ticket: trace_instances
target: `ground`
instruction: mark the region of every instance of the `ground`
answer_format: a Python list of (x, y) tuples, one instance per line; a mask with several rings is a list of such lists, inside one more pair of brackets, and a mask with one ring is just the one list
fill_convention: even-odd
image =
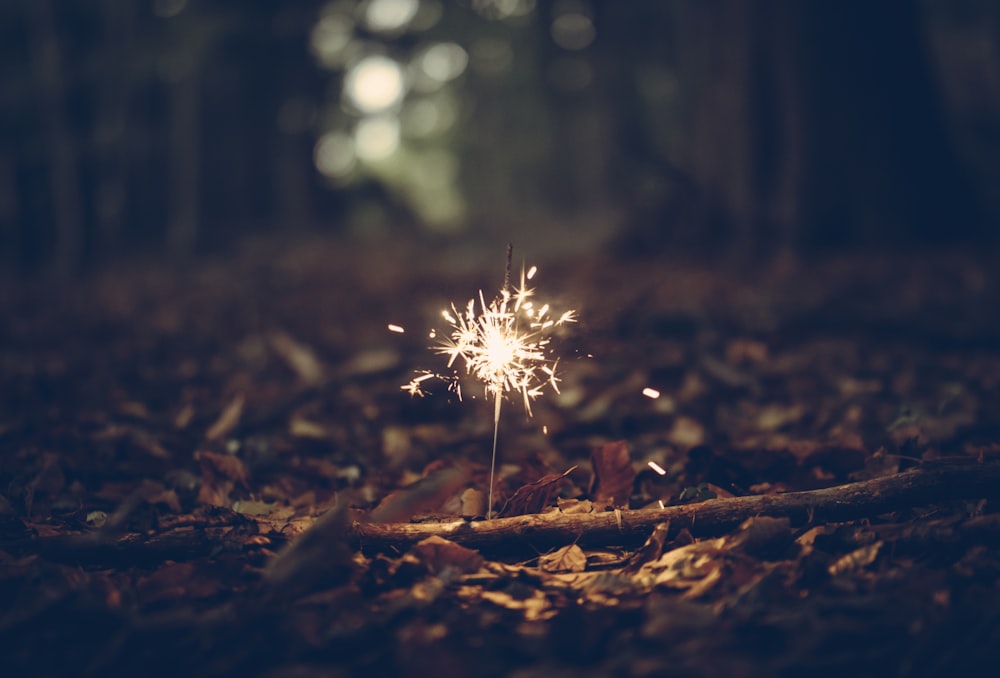
[(760, 265), (684, 261), (663, 256), (625, 259), (608, 252), (515, 251), (515, 276), (523, 256), (538, 267), (536, 300), (578, 313), (554, 338), (559, 392), (546, 385), (527, 417), (519, 396), (503, 404), (496, 508), (505, 516), (540, 513), (591, 516), (691, 504), (694, 522), (622, 539), (575, 537), (542, 545), (514, 532), (475, 549), (436, 537), (403, 547), (364, 539), (364, 526), (482, 520), (493, 432), (493, 404), (475, 383), (465, 382), (461, 401), (441, 383), (420, 398), (400, 388), (423, 369), (446, 372), (446, 357), (429, 350), (428, 329), (446, 327), (440, 309), (478, 294), (493, 298), (503, 280), (504, 254), (428, 243), (318, 241), (293, 246), (258, 243), (199, 262), (114, 265), (72, 282), (10, 282), (0, 293), (0, 634), (6, 675), (516, 675), (932, 675), (976, 669), (1000, 659), (1000, 487), (942, 488), (942, 495), (845, 523), (751, 515), (740, 526), (706, 532), (697, 522), (698, 503), (832, 487), (948, 464), (993, 466), (1000, 448), (1000, 287), (994, 255), (981, 253), (865, 254), (810, 261), (787, 257)]

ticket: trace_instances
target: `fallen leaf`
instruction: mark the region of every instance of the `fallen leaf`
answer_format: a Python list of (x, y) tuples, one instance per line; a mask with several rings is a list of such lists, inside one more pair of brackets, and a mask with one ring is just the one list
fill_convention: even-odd
[(717, 538), (697, 542), (668, 551), (655, 561), (648, 562), (641, 566), (634, 579), (641, 586), (660, 586), (687, 591), (686, 597), (697, 597), (704, 594), (722, 579), (722, 571), (725, 566), (725, 538)]
[(439, 536), (431, 536), (415, 544), (410, 551), (420, 558), (432, 573), (438, 573), (450, 567), (465, 573), (472, 573), (478, 571), (485, 561), (479, 552), (462, 546)]
[(877, 557), (884, 542), (880, 540), (857, 549), (838, 559), (829, 565), (828, 570), (831, 576), (836, 576), (862, 569), (873, 563)]
[(539, 557), (538, 565), (543, 570), (551, 573), (574, 572), (582, 572), (586, 569), (587, 558), (583, 550), (577, 544), (570, 544), (550, 553), (545, 554)]
[(632, 556), (629, 561), (623, 569), (623, 572), (633, 574), (639, 570), (644, 564), (659, 559), (662, 555), (665, 542), (669, 532), (670, 523), (667, 521), (656, 525), (652, 532), (643, 545)]
[(271, 334), (269, 338), (271, 346), (275, 352), (297, 376), (303, 384), (314, 385), (322, 381), (324, 369), (321, 363), (311, 348), (299, 342), (285, 332), (279, 331)]
[(343, 583), (352, 576), (356, 569), (353, 551), (348, 544), (350, 514), (347, 509), (347, 501), (341, 501), (338, 505), (328, 511), (294, 539), (276, 556), (269, 561), (264, 571), (264, 578), (272, 594), (280, 598), (313, 588)]
[(764, 516), (757, 516), (745, 520), (740, 526), (738, 531), (727, 538), (727, 546), (739, 548), (744, 552), (753, 555), (758, 555), (770, 549), (780, 547), (792, 542), (792, 533), (789, 519)]
[(242, 392), (238, 392), (225, 407), (218, 418), (206, 432), (205, 437), (208, 440), (218, 440), (224, 437), (232, 431), (238, 423), (242, 415), (245, 402), (245, 396)]
[(560, 475), (554, 474), (548, 474), (536, 481), (520, 487), (508, 501), (499, 513), (499, 517), (508, 517), (539, 513), (550, 503), (561, 481), (578, 466), (573, 466)]
[(485, 515), (487, 499), (485, 494), (480, 490), (473, 488), (466, 488), (462, 493), (460, 497), (461, 509), (461, 515), (465, 518), (473, 518)]
[(248, 473), (245, 466), (241, 460), (235, 456), (222, 454), (202, 450), (195, 453), (194, 458), (200, 462), (203, 478), (198, 497), (199, 502), (215, 506), (229, 506), (229, 494), (237, 483), (248, 489), (249, 485)]
[(618, 508), (627, 508), (632, 491), (636, 474), (632, 466), (627, 444), (624, 440), (605, 444), (592, 451), (591, 458), (594, 473), (590, 492), (592, 499), (596, 504)]
[(468, 470), (463, 467), (449, 467), (436, 470), (406, 487), (391, 493), (370, 513), (370, 521), (382, 523), (405, 522), (417, 515), (439, 509), (450, 498), (468, 481)]
[(543, 592), (538, 590), (533, 590), (530, 596), (522, 598), (517, 598), (505, 591), (481, 591), (480, 597), (499, 606), (513, 610), (522, 611), (527, 621), (537, 621), (549, 619), (556, 615), (557, 611), (550, 603)]
[(573, 498), (567, 498), (565, 499), (559, 499), (557, 503), (559, 509), (562, 513), (569, 514), (582, 514), (591, 513), (594, 511), (592, 502), (589, 500), (581, 500)]

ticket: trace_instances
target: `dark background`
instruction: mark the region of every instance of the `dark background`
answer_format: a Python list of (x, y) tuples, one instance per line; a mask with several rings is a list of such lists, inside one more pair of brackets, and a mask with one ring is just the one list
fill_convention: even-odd
[[(251, 235), (290, 240), (321, 233), (351, 239), (396, 236), (488, 243), (534, 239), (556, 248), (607, 246), (629, 252), (673, 249), (758, 259), (790, 251), (813, 255), (847, 247), (904, 248), (995, 242), (1000, 196), (1000, 5), (988, 0), (843, 2), (642, 0), (598, 3), (579, 0), (354, 0), (275, 2), (232, 0), (5, 0), (0, 7), (0, 255), (8, 274), (73, 273), (121, 259), (227, 251)], [(402, 85), (386, 90), (360, 78), (360, 64), (375, 54), (399, 63)], [(348, 91), (354, 77), (384, 99), (365, 108)]]

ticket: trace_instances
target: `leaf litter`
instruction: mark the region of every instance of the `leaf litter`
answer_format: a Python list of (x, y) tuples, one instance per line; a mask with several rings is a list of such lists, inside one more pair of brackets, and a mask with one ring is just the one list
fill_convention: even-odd
[[(698, 537), (663, 522), (636, 544), (583, 545), (574, 538), (543, 553), (507, 555), (434, 537), (388, 551), (351, 542), (351, 523), (483, 522), (489, 428), (449, 398), (400, 399), (397, 384), (422, 346), (400, 347), (382, 337), (385, 315), (419, 327), (420, 309), (386, 299), (380, 286), (357, 285), (365, 270), (414, 271), (401, 285), (425, 295), (445, 274), (414, 266), (413, 254), (389, 249), (375, 253), (282, 252), (261, 261), (245, 256), (183, 278), (129, 271), (128, 284), (91, 283), (3, 330), (3, 346), (28, 361), (0, 363), (10, 399), (0, 424), (0, 629), (13, 675), (156, 672), (216, 675), (304, 670), (424, 676), (428, 671), (496, 675), (588, 670), (596, 674), (847, 672), (899, 675), (959, 670), (996, 660), (1000, 524), (992, 501), (946, 501), (849, 522), (792, 526), (787, 519), (758, 515), (716, 536)], [(506, 421), (500, 490), (504, 516), (529, 518), (542, 512), (587, 516), (832, 486), (958, 457), (991, 460), (1000, 450), (996, 286), (953, 302), (969, 315), (953, 333), (912, 304), (902, 313), (892, 299), (930, 293), (901, 263), (835, 262), (808, 278), (747, 280), (731, 272), (594, 259), (557, 270), (586, 306), (588, 358), (561, 362), (561, 397), (533, 403), (533, 421)], [(973, 262), (943, 258), (920, 263), (928, 276), (955, 282)], [(36, 338), (60, 338), (67, 322), (77, 327), (76, 347), (59, 344), (60, 358)], [(98, 345), (115, 357), (99, 380), (86, 365)], [(269, 313), (226, 314), (234, 299), (251, 300)], [(289, 266), (299, 271), (293, 280), (269, 284)], [(356, 368), (361, 353), (380, 356), (365, 369)]]

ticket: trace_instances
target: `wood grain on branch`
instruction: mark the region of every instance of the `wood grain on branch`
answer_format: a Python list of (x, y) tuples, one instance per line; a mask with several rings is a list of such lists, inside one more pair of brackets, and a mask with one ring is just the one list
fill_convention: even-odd
[(545, 513), (475, 522), (459, 521), (436, 523), (376, 523), (356, 521), (351, 525), (352, 536), (362, 549), (382, 550), (405, 547), (431, 536), (439, 536), (469, 547), (493, 551), (534, 549), (538, 551), (570, 543), (585, 545), (632, 545), (642, 542), (656, 525), (669, 522), (671, 535), (685, 528), (696, 536), (710, 536), (725, 533), (753, 516), (788, 517), (793, 525), (848, 521), (939, 502), (1000, 497), (1000, 462), (967, 462), (930, 463), (898, 474), (816, 490), (719, 499), (658, 509), (628, 510), (583, 514)]

